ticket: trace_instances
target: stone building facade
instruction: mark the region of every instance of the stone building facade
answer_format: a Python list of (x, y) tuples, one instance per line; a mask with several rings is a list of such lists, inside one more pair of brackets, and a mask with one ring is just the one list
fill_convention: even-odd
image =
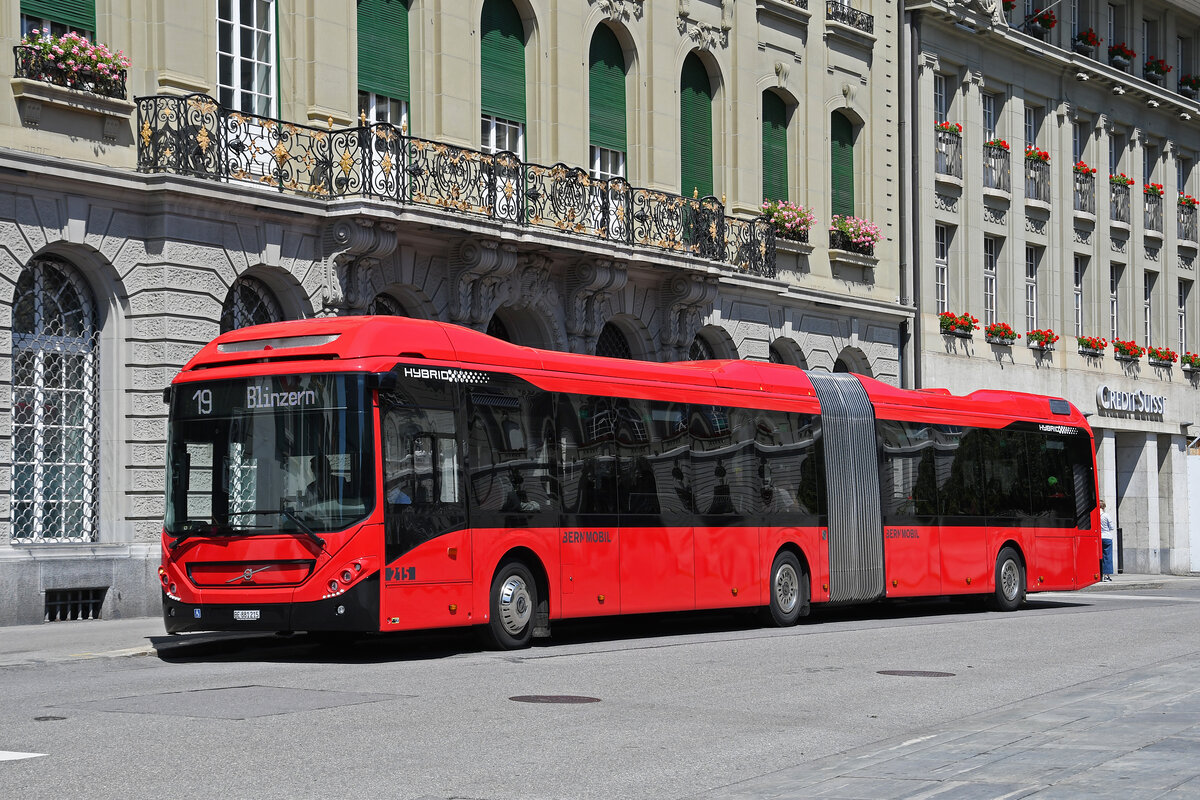
[[(457, 322), (527, 345), (662, 360), (715, 357), (777, 360), (818, 369), (847, 369), (899, 384), (904, 343), (915, 318), (901, 265), (900, 6), (892, 2), (810, 3), (800, 0), (363, 0), (356, 4), (273, 0), (166, 4), (146, 0), (78, 2), (0, 0), (0, 71), (10, 94), (0, 107), (0, 465), (0, 625), (91, 615), (157, 614), (165, 424), (162, 390), (191, 355), (222, 330), (262, 321), (332, 314), (393, 313)], [(69, 75), (20, 42), (27, 31), (78, 31), (133, 60), (123, 75)], [(774, 191), (816, 212), (810, 242), (783, 240), (758, 216), (768, 174)], [(826, 224), (839, 209), (874, 221), (886, 237), (866, 253), (827, 238)], [(596, 88), (605, 74), (619, 82), (606, 95)]]
[[(1052, 18), (1037, 13), (1045, 4), (942, 0), (905, 2), (905, 43), (913, 55), (904, 83), (912, 88), (912, 234), (913, 292), (921, 311), (916, 337), (918, 385), (946, 387), (956, 394), (999, 384), (1064, 397), (1086, 412), (1096, 434), (1101, 491), (1121, 531), (1124, 569), (1136, 572), (1189, 572), (1190, 558), (1186, 455), (1200, 419), (1200, 373), (1181, 362), (1186, 353), (1200, 350), (1200, 294), (1196, 291), (1197, 211), (1191, 196), (1200, 192), (1200, 105), (1190, 84), (1200, 72), (1200, 6), (1186, 2), (1073, 0), (1055, 5)], [(947, 331), (941, 313), (978, 319), (978, 329)], [(1007, 323), (1021, 338), (1010, 341), (986, 336), (988, 324)], [(1050, 329), (1051, 348), (1037, 348), (1028, 333)], [(1119, 351), (1116, 342), (1133, 342), (1129, 358)]]

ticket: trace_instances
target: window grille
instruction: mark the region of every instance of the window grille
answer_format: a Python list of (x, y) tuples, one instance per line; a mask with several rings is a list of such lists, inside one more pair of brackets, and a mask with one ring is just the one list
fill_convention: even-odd
[(633, 359), (633, 355), (627, 339), (617, 327), (610, 322), (605, 324), (600, 333), (596, 345), (596, 355), (615, 358)]
[(108, 587), (97, 587), (95, 588), (86, 588), (47, 590), (45, 594), (44, 621), (51, 622), (73, 620), (100, 619), (103, 604)]
[(689, 360), (697, 361), (704, 360), (712, 360), (716, 358), (715, 354), (710, 344), (703, 339), (699, 334), (694, 339), (689, 350)]
[(98, 532), (99, 416), (99, 375), (98, 316), (91, 292), (73, 266), (61, 258), (46, 256), (34, 259), (18, 278), (13, 305), (11, 532), (14, 543), (96, 541)]
[(244, 276), (236, 281), (229, 291), (222, 313), (220, 331), (224, 333), (252, 325), (281, 321), (284, 317), (278, 301), (271, 290), (260, 280)]
[(389, 295), (385, 294), (377, 294), (368, 307), (367, 313), (371, 315), (377, 315), (400, 316), (405, 317), (409, 316), (401, 303)]

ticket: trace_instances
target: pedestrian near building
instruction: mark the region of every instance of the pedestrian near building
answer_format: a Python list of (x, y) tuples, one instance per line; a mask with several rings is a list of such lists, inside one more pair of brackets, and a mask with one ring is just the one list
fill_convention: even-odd
[(1115, 526), (1111, 516), (1107, 511), (1105, 500), (1101, 500), (1099, 504), (1100, 512), (1100, 524), (1102, 543), (1102, 550), (1101, 569), (1103, 581), (1112, 581), (1113, 567), (1113, 553)]

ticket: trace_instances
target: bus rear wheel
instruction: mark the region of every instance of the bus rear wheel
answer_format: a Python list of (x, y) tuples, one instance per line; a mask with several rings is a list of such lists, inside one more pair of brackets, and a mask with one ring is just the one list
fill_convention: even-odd
[(490, 592), (490, 615), (487, 629), (489, 641), (497, 648), (506, 650), (523, 648), (529, 646), (533, 633), (537, 603), (537, 587), (531, 571), (525, 564), (519, 561), (510, 561), (501, 565), (494, 577)]
[(788, 627), (796, 624), (800, 617), (807, 613), (809, 598), (809, 577), (793, 552), (783, 551), (776, 556), (771, 567), (769, 579), (770, 598), (768, 610), (770, 621), (778, 627)]
[(1025, 599), (1026, 587), (1026, 578), (1023, 563), (1015, 550), (1010, 547), (1003, 547), (997, 558), (995, 576), (995, 588), (990, 605), (997, 611), (1014, 611), (1019, 608)]

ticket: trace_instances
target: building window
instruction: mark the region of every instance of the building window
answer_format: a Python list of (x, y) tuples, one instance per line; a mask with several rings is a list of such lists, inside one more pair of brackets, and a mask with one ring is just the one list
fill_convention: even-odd
[(1153, 344), (1153, 290), (1157, 275), (1148, 271), (1144, 276), (1144, 301), (1143, 305), (1144, 327), (1144, 342), (1147, 347)]
[(1110, 293), (1109, 297), (1110, 339), (1115, 340), (1119, 338), (1119, 291), (1123, 266), (1118, 264), (1111, 264), (1110, 269)]
[(633, 355), (628, 341), (622, 332), (611, 322), (607, 322), (602, 329), (597, 339), (595, 355), (615, 358), (632, 359)]
[(934, 229), (935, 233), (935, 289), (936, 311), (940, 314), (948, 311), (948, 272), (949, 240), (950, 236), (948, 226), (940, 224), (936, 224)]
[(999, 241), (996, 237), (984, 236), (984, 257), (983, 280), (984, 304), (984, 325), (989, 325), (997, 322), (997, 284)]
[(789, 199), (788, 151), (787, 144), (787, 109), (783, 98), (774, 92), (768, 91), (762, 94), (763, 134), (762, 148), (763, 170), (763, 199), (784, 200)]
[(626, 70), (624, 54), (615, 33), (608, 27), (600, 25), (592, 36), (589, 57), (589, 142), (592, 177), (603, 180), (624, 176), (627, 148)]
[(934, 108), (935, 122), (939, 123), (943, 123), (947, 121), (948, 106), (946, 88), (946, 75), (939, 73), (935, 73), (933, 77)]
[(1039, 107), (1027, 105), (1024, 110), (1024, 124), (1025, 142), (1027, 147), (1036, 145), (1041, 125), (1043, 111)]
[(1177, 157), (1176, 164), (1176, 171), (1177, 191), (1181, 194), (1187, 194), (1189, 187), (1190, 177), (1192, 169), (1192, 160), (1182, 157)]
[(221, 314), (220, 331), (223, 333), (253, 325), (282, 321), (284, 317), (281, 307), (273, 292), (261, 281), (252, 277), (243, 276), (235, 281), (228, 294)]
[(1073, 284), (1074, 328), (1075, 336), (1083, 336), (1084, 285), (1084, 277), (1087, 266), (1087, 257), (1080, 255), (1074, 255)]
[(1038, 328), (1038, 264), (1040, 256), (1039, 248), (1031, 245), (1025, 245), (1025, 304), (1026, 330), (1034, 330)]
[(693, 51), (685, 60), (681, 74), (681, 132), (681, 194), (690, 197), (695, 196), (702, 197), (714, 195), (713, 140), (713, 94), (707, 70), (699, 57)]
[(998, 118), (997, 114), (998, 108), (997, 96), (990, 93), (983, 93), (982, 98), (984, 136), (986, 142), (997, 138), (997, 122)]
[(11, 533), (13, 542), (89, 542), (98, 539), (99, 497), (99, 378), (98, 313), (90, 290), (72, 264), (53, 255), (33, 259), (17, 280), (12, 307), (12, 446)]
[(698, 333), (694, 338), (689, 350), (689, 360), (695, 361), (712, 360), (716, 358), (715, 352), (710, 344)]
[(404, 317), (410, 316), (400, 302), (388, 294), (380, 293), (375, 296), (369, 305), (366, 314), (373, 315), (399, 316)]
[(1180, 279), (1178, 283), (1177, 311), (1178, 333), (1178, 345), (1180, 354), (1187, 352), (1188, 345), (1187, 326), (1187, 303), (1191, 288), (1191, 281)]
[(371, 123), (388, 123), (407, 129), (409, 96), (410, 98), (408, 0), (357, 0), (357, 23), (358, 46), (357, 50), (359, 111)]
[(855, 204), (854, 128), (849, 118), (836, 110), (831, 116), (831, 213), (837, 215), (855, 215)]
[(274, 43), (275, 9), (273, 0), (218, 0), (218, 92), (220, 103), (224, 106), (260, 116), (272, 116), (275, 109), (275, 47)]
[(59, 37), (72, 32), (90, 40), (94, 39), (96, 28), (96, 17), (95, 0), (20, 0), (20, 24), (22, 37), (29, 35), (35, 29), (40, 31), (43, 36), (47, 35)]
[(481, 16), (481, 149), (486, 153), (513, 152), (520, 161), (525, 157), (526, 84), (525, 67), (525, 39), (524, 26), (519, 13), (510, 0), (485, 0)]
[(1073, 158), (1075, 162), (1079, 162), (1085, 158), (1087, 139), (1091, 128), (1090, 124), (1082, 122), (1077, 122), (1072, 126), (1073, 142)]

